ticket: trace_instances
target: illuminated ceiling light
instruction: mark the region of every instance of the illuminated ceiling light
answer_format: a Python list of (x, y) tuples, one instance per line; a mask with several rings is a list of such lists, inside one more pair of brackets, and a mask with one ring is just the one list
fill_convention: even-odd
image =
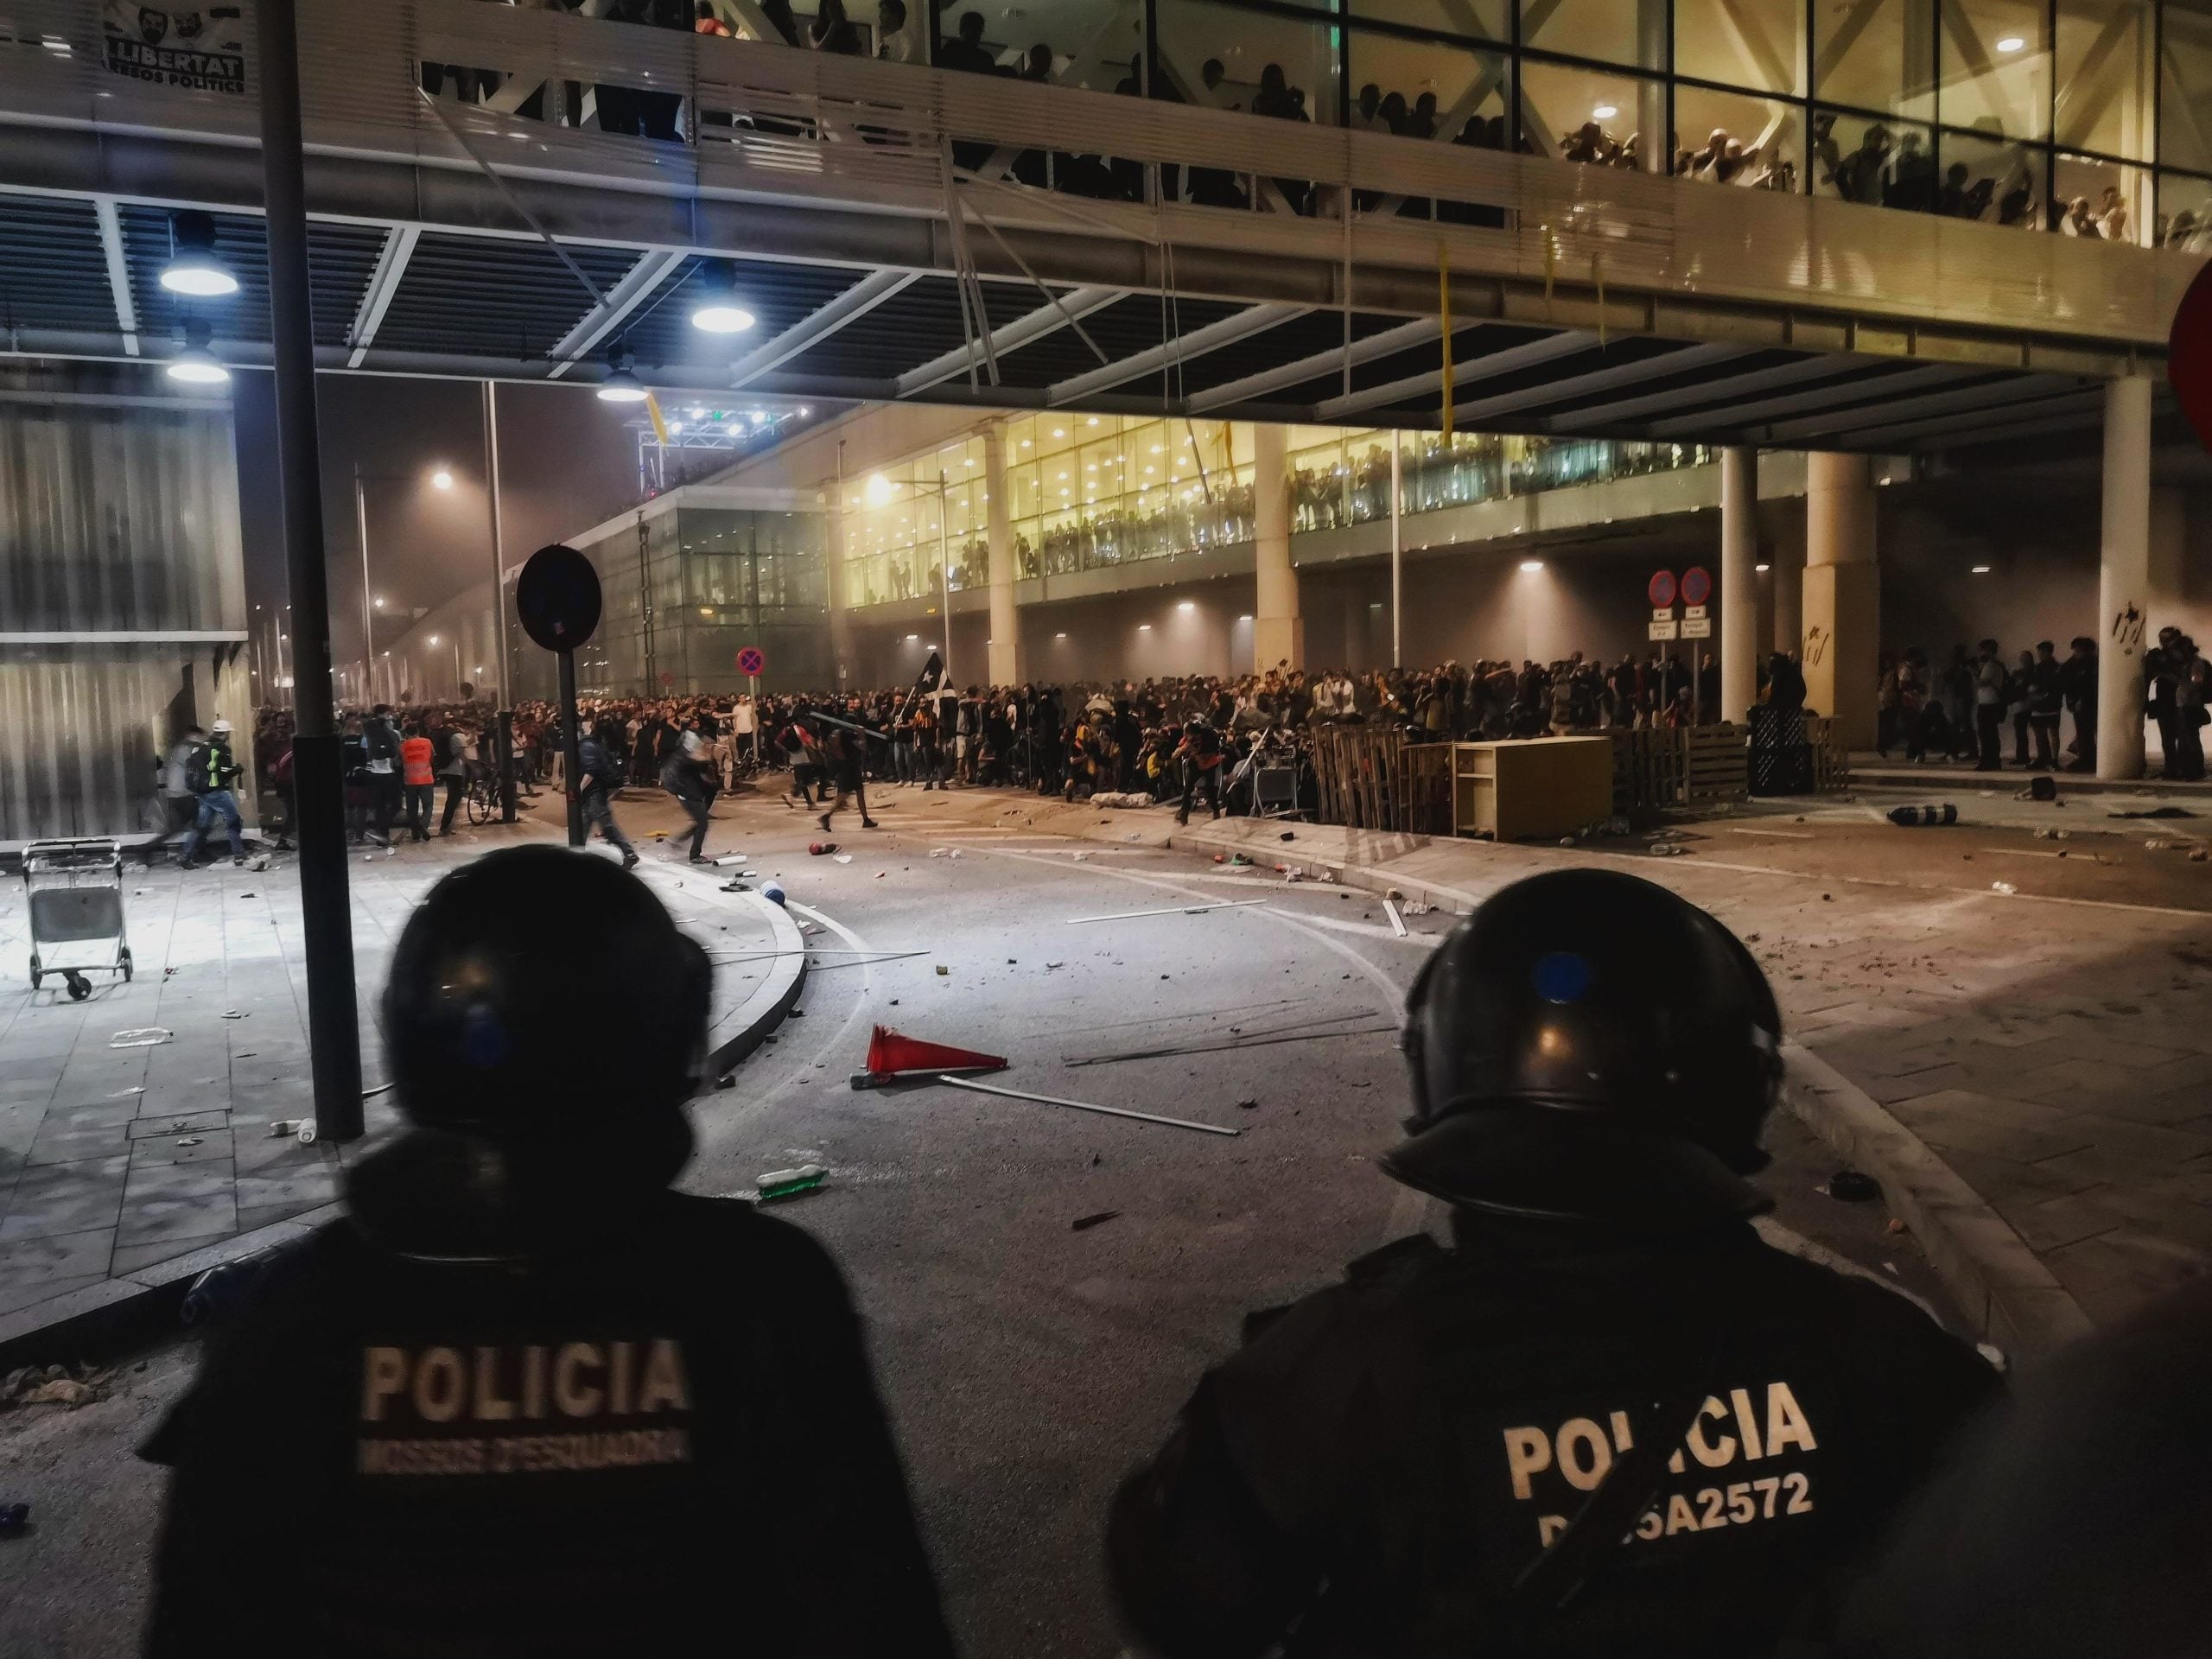
[(1239, 624), (1248, 624), (1253, 621), (1253, 617), (1249, 613), (1239, 615), (1236, 620)]
[(620, 404), (643, 403), (650, 394), (633, 372), (632, 353), (619, 348), (608, 357), (611, 372), (597, 388), (597, 397), (603, 401)]
[(1593, 108), (1592, 113), (1593, 118), (1601, 121), (1614, 118), (1618, 113), (1618, 107), (1611, 104), (1599, 104)]
[(870, 475), (863, 486), (863, 497), (870, 506), (880, 506), (888, 504), (893, 494), (893, 486), (887, 477), (879, 473)]
[(205, 321), (188, 321), (185, 330), (186, 346), (167, 365), (167, 377), (181, 384), (210, 385), (226, 384), (231, 378), (229, 371), (214, 357), (208, 346), (210, 330)]
[(766, 423), (770, 418), (765, 410), (755, 410), (749, 411), (748, 418), (756, 426)]
[(1995, 43), (1996, 50), (2003, 54), (2013, 54), (2023, 50), (2026, 45), (2024, 38), (2016, 35), (2009, 35), (1999, 39)]
[(757, 319), (753, 312), (740, 303), (734, 288), (734, 267), (726, 262), (709, 262), (708, 276), (700, 298), (690, 314), (691, 326), (706, 333), (726, 334), (747, 332), (755, 326)]
[(1176, 608), (1180, 612), (1185, 613), (1194, 612), (1196, 608), (1195, 602), (1190, 601), (1179, 601)]
[(1069, 636), (1064, 632), (1055, 633), (1055, 640), (1065, 640)]
[(186, 212), (171, 216), (172, 253), (159, 276), (160, 284), (168, 291), (196, 298), (225, 297), (237, 293), (240, 285), (234, 273), (214, 251), (214, 219), (205, 213)]
[(810, 416), (810, 406), (801, 405), (797, 412), (801, 418)]
[(1544, 567), (1542, 560), (1529, 559), (1520, 562), (1518, 569), (1522, 572), (1531, 574), (1541, 571)]
[(1992, 567), (1986, 564), (1972, 566), (1970, 574), (1976, 575), (1984, 575), (1991, 573)]
[(1099, 417), (1089, 417), (1086, 423), (1089, 428), (1096, 428), (1100, 424)]
[(379, 609), (383, 608), (385, 601), (382, 596), (376, 596), (373, 601), (374, 608)]
[(440, 468), (433, 473), (431, 481), (435, 487), (442, 491), (449, 490), (454, 486), (454, 478), (449, 470)]
[(440, 636), (435, 634), (429, 636), (428, 644), (432, 646), (437, 645), (440, 642)]
[(1152, 625), (1148, 623), (1138, 624), (1138, 631), (1144, 632), (1147, 632), (1152, 630)]
[(1755, 573), (1765, 573), (1769, 571), (1770, 567), (1768, 563), (1762, 563), (1755, 564)]

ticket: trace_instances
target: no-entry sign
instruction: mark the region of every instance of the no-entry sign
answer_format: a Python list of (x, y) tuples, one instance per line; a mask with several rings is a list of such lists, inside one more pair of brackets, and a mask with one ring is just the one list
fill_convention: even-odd
[(1712, 586), (1710, 576), (1702, 567), (1692, 567), (1683, 573), (1680, 586), (1681, 596), (1685, 604), (1690, 606), (1703, 606), (1710, 596)]
[(1649, 601), (1655, 610), (1662, 610), (1672, 607), (1675, 602), (1677, 589), (1675, 577), (1670, 570), (1661, 570), (1653, 575), (1648, 585), (1647, 592)]
[(765, 654), (757, 647), (747, 646), (737, 654), (736, 665), (741, 672), (749, 677), (757, 677), (764, 671), (766, 664)]

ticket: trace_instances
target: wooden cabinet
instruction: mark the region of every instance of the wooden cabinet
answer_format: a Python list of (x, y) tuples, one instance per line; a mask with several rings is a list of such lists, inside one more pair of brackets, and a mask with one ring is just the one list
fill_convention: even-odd
[(1557, 838), (1611, 817), (1613, 810), (1613, 744), (1608, 736), (1596, 735), (1459, 743), (1453, 746), (1452, 779), (1453, 833), (1461, 836), (1487, 836), (1501, 841), (1530, 838)]

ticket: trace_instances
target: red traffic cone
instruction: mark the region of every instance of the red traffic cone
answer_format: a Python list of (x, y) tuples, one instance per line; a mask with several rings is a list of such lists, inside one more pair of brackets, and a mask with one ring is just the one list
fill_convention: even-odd
[(849, 1082), (855, 1089), (881, 1086), (901, 1078), (948, 1072), (988, 1071), (1006, 1069), (1009, 1063), (1004, 1057), (917, 1039), (878, 1025), (873, 1030), (865, 1071), (852, 1074)]

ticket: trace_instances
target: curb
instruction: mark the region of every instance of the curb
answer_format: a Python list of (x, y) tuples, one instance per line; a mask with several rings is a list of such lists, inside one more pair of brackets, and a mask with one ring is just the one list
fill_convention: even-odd
[(810, 963), (800, 929), (782, 907), (754, 893), (730, 896), (747, 902), (765, 915), (778, 952), (767, 977), (738, 1008), (709, 1027), (709, 1072), (719, 1077), (750, 1055), (784, 1020), (803, 991)]
[(1907, 1224), (1977, 1337), (2023, 1360), (2040, 1358), (2093, 1331), (2084, 1312), (2015, 1230), (1920, 1138), (1817, 1056), (1796, 1043), (1785, 1043), (1784, 1103), (1808, 1128), (1854, 1166), (1874, 1176), (1892, 1213)]
[[(131, 1273), (31, 1304), (0, 1316), (0, 1374), (32, 1363), (73, 1363), (124, 1352), (145, 1342), (180, 1330), (179, 1310), (192, 1281), (203, 1272), (292, 1242), (344, 1212), (342, 1202), (334, 1202), (137, 1269)], [(712, 1075), (722, 1075), (760, 1046), (798, 1001), (805, 983), (808, 961), (799, 926), (779, 907), (753, 893), (730, 896), (759, 906), (779, 952), (769, 976), (737, 1008), (710, 1027), (707, 1063)]]

